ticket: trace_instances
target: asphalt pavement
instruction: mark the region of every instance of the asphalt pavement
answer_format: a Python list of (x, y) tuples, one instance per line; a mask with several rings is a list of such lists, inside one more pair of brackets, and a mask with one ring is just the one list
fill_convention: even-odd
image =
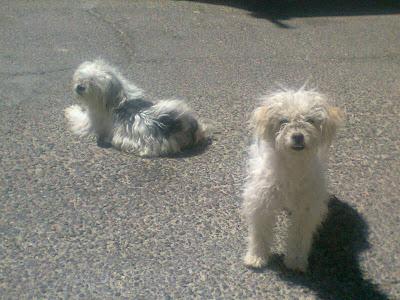
[[(0, 14), (0, 299), (368, 299), (400, 299), (400, 137), (400, 7), (397, 1), (323, 1), (51, 1), (4, 1)], [(329, 169), (330, 212), (314, 243), (308, 274), (298, 274), (284, 268), (282, 261), (282, 241), (278, 240), (274, 255), (266, 269), (256, 271), (245, 268), (242, 262), (245, 246), (246, 227), (240, 214), (241, 196), (245, 174), (247, 150), (251, 137), (247, 122), (259, 96), (281, 85), (296, 88), (307, 82), (331, 97), (346, 113), (346, 121), (332, 150)], [(100, 57), (115, 65), (130, 79), (145, 90), (149, 99), (179, 98), (186, 100), (201, 118), (213, 126), (213, 140), (204, 150), (188, 152), (177, 157), (145, 159), (96, 146), (94, 138), (75, 138), (66, 128), (62, 110), (73, 103), (70, 81), (74, 70), (81, 62)], [(284, 215), (277, 230), (284, 230)]]

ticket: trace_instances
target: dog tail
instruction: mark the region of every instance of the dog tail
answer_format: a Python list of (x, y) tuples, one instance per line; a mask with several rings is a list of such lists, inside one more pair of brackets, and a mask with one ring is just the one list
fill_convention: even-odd
[(211, 120), (201, 119), (197, 119), (198, 125), (198, 129), (196, 133), (196, 143), (199, 144), (207, 144), (211, 143), (211, 140), (215, 132), (215, 125)]
[(181, 146), (184, 148), (202, 143), (207, 140), (207, 133), (206, 126), (196, 118), (192, 111), (186, 103), (180, 100), (162, 100), (155, 104), (148, 110), (143, 112), (148, 115), (157, 126), (164, 136), (168, 137), (174, 135), (175, 137), (179, 136)]
[(89, 117), (87, 113), (81, 106), (77, 105), (73, 105), (71, 106), (66, 108), (64, 111), (65, 116), (68, 122), (69, 127), (72, 132), (76, 135), (80, 136), (84, 136), (90, 133), (92, 129)]

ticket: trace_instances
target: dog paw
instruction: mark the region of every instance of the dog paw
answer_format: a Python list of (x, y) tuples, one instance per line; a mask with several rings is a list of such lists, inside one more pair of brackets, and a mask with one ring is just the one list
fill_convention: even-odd
[(298, 257), (294, 257), (286, 256), (284, 258), (284, 263), (287, 268), (292, 270), (295, 271), (305, 273), (307, 269), (308, 265), (308, 263), (307, 259), (302, 259)]
[(254, 255), (248, 253), (244, 258), (244, 263), (247, 267), (254, 268), (260, 268), (264, 267), (267, 263), (267, 258), (265, 257)]

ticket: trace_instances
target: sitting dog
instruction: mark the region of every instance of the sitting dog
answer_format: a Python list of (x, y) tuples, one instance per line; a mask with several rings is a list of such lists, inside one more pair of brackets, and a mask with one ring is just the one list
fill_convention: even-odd
[(104, 147), (112, 146), (126, 152), (132, 152), (142, 156), (157, 156), (177, 153), (184, 149), (191, 147), (205, 140), (205, 132), (202, 125), (198, 122), (189, 108), (185, 103), (179, 100), (165, 100), (154, 103), (143, 99), (142, 91), (129, 81), (113, 67), (101, 60), (83, 62), (73, 74), (73, 89), (79, 104), (70, 106), (64, 111), (72, 132), (80, 136), (92, 133), (96, 135), (98, 145)]
[(248, 266), (254, 268), (261, 268), (267, 264), (273, 240), (273, 231), (278, 213), (282, 210), (287, 210), (290, 219), (284, 263), (290, 269), (305, 272), (308, 266), (308, 256), (312, 243), (313, 235), (327, 212), (328, 192), (327, 194), (324, 172), (328, 149), (334, 137), (337, 126), (342, 122), (342, 114), (339, 109), (330, 105), (325, 96), (315, 91), (302, 88), (296, 91), (292, 90), (282, 90), (264, 97), (261, 106), (254, 111), (252, 119), (252, 124), (254, 128), (255, 140), (250, 149), (249, 173), (243, 196), (244, 200), (242, 209), (248, 225), (248, 248), (243, 262)]

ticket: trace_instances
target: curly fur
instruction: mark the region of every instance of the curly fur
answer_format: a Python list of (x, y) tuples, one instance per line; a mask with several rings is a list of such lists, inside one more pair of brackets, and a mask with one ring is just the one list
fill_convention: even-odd
[(342, 122), (342, 115), (340, 109), (330, 106), (325, 96), (313, 90), (300, 89), (296, 91), (292, 90), (282, 90), (263, 97), (261, 105), (255, 110), (251, 121), (254, 129), (255, 140), (250, 149), (250, 157), (248, 171), (248, 177), (243, 195), (244, 199), (242, 210), (247, 222), (249, 231), (248, 240), (248, 249), (244, 261), (247, 266), (258, 268), (265, 266), (268, 260), (273, 239), (273, 230), (277, 215), (283, 208), (289, 212), (291, 222), (288, 231), (287, 247), (284, 262), (288, 268), (303, 271), (307, 269), (309, 253), (314, 233), (326, 214), (328, 196), (324, 175), (325, 165), (328, 149), (334, 137), (337, 126)]
[(93, 133), (97, 138), (98, 145), (103, 146), (111, 145), (125, 152), (134, 152), (141, 156), (156, 156), (176, 153), (201, 142), (206, 138), (204, 128), (196, 119), (190, 109), (182, 100), (165, 100), (154, 103), (143, 99), (143, 91), (128, 81), (117, 69), (100, 60), (83, 62), (73, 74), (73, 89), (79, 104), (70, 106), (64, 111), (71, 130), (76, 135), (83, 136)]

